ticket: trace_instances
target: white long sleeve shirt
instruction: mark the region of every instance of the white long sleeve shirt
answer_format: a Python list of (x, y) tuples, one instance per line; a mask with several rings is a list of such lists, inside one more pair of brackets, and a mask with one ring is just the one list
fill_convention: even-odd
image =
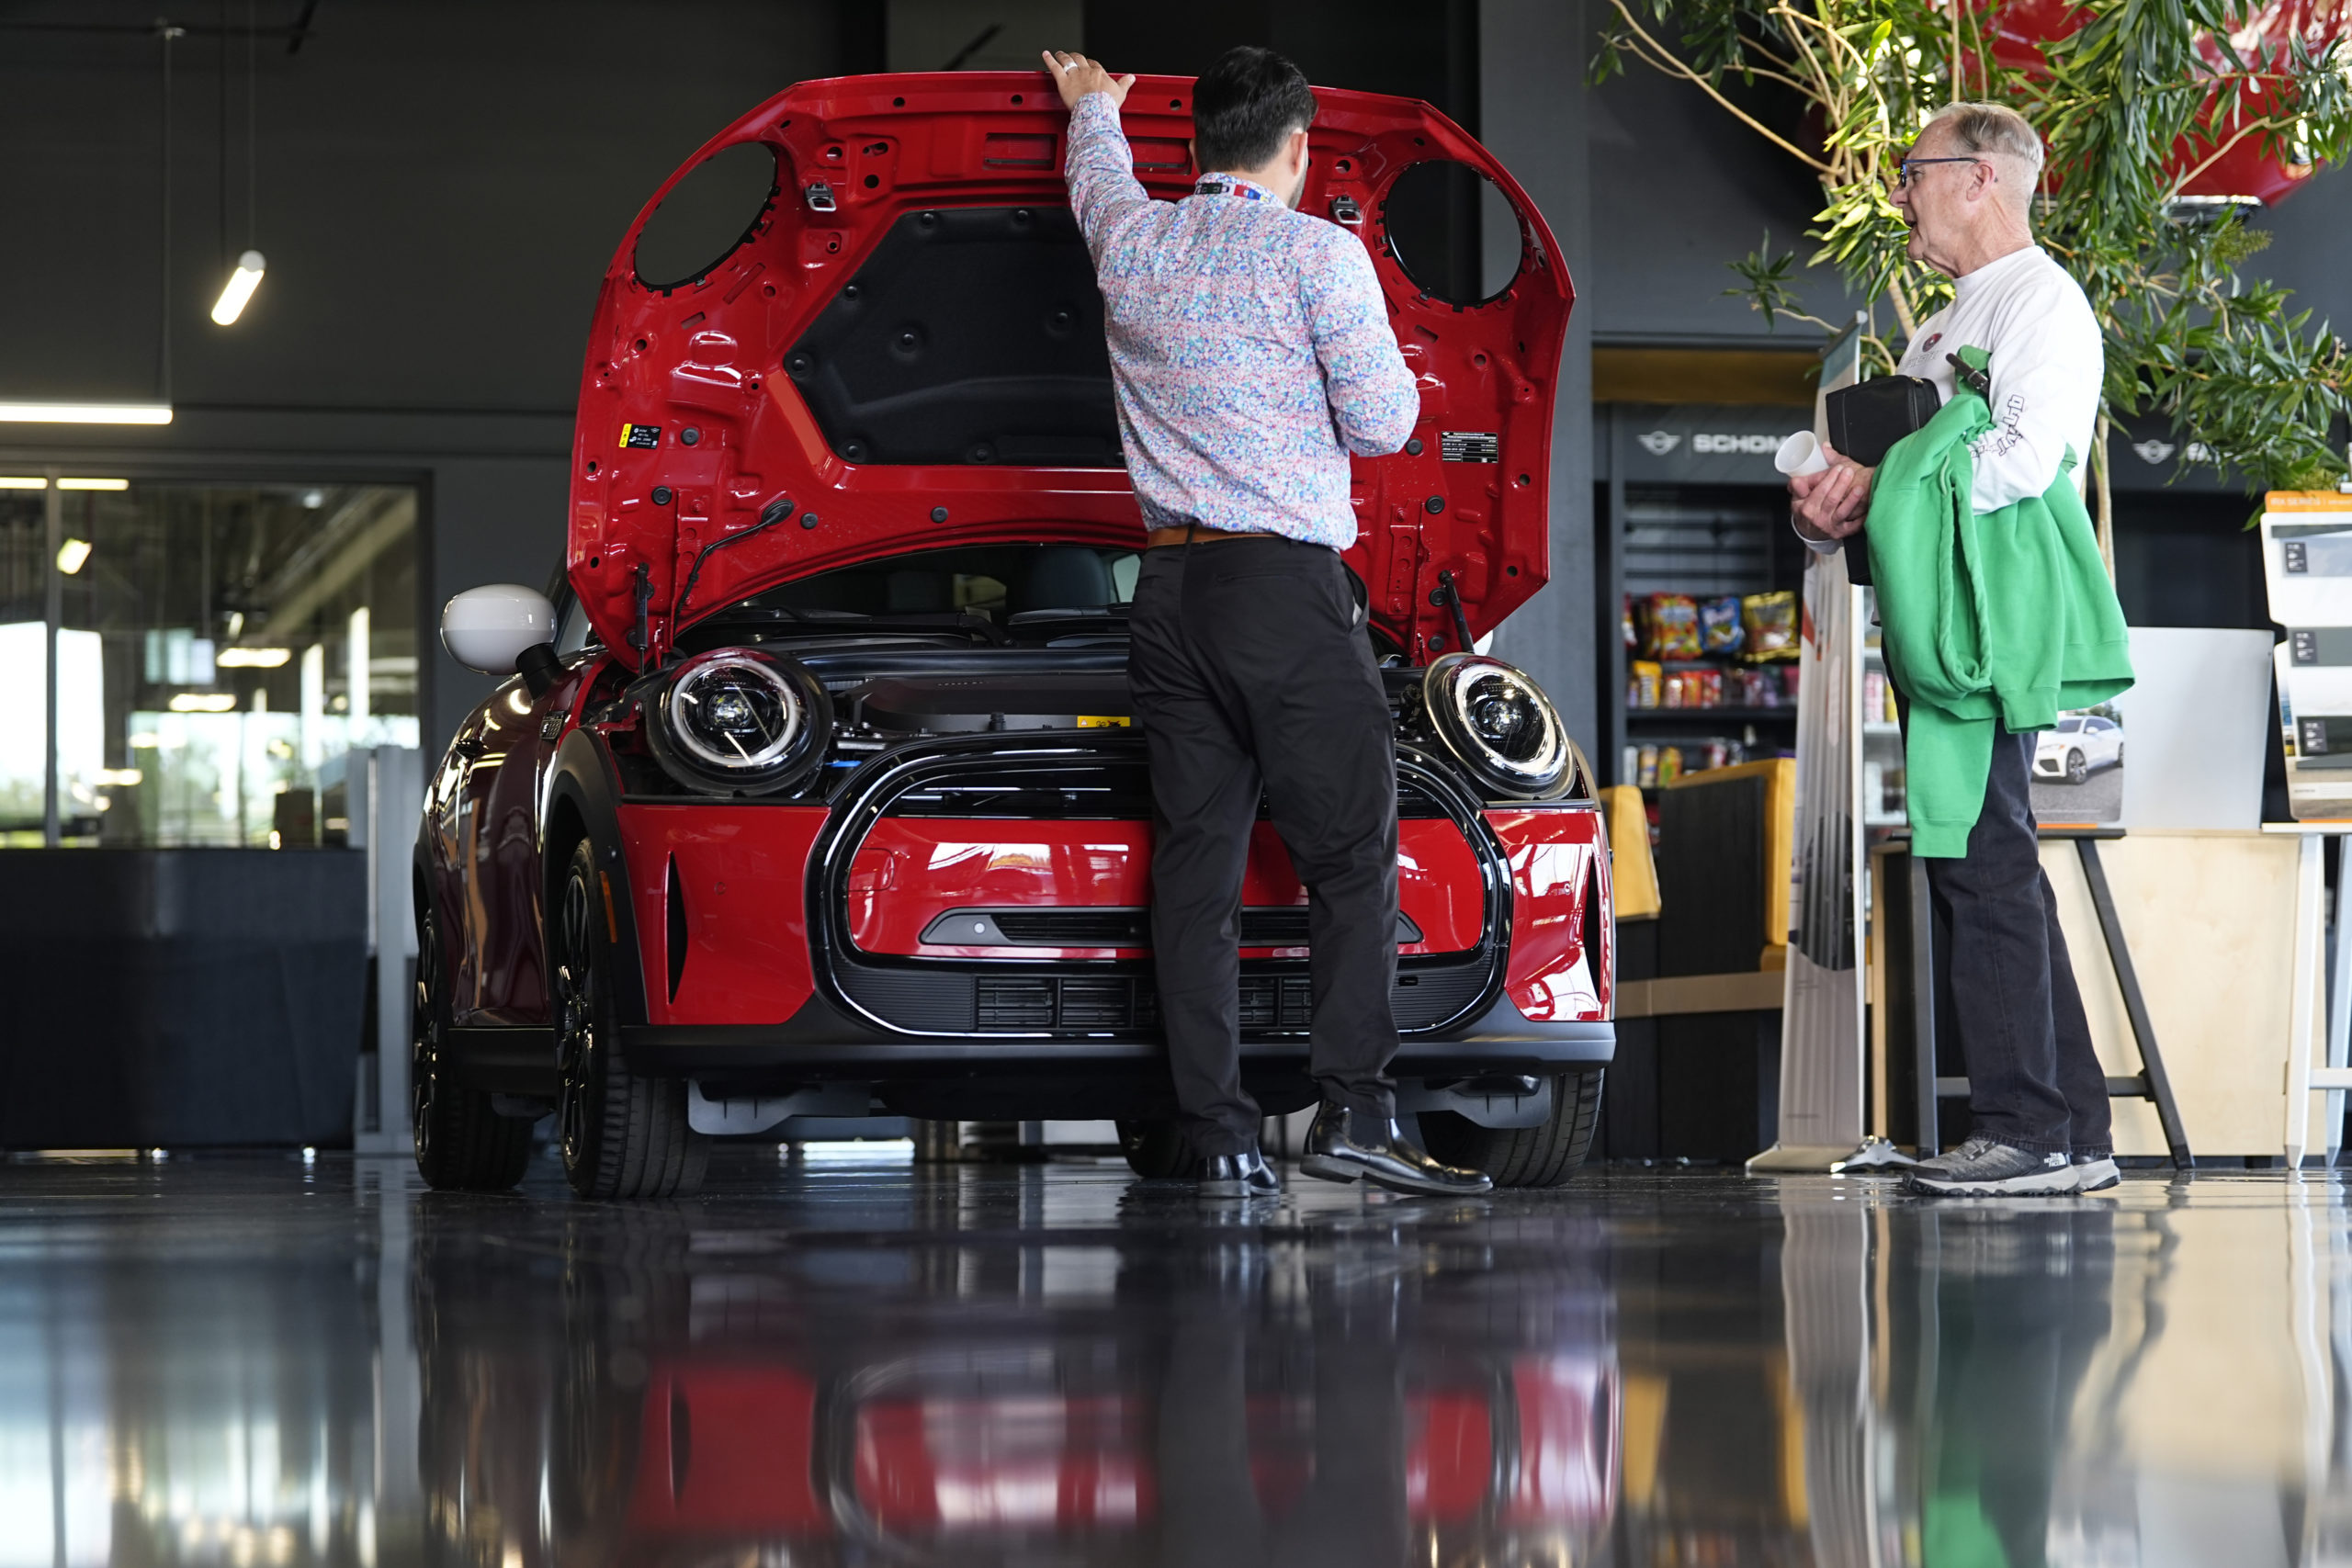
[[(2104, 372), (2102, 334), (2080, 286), (2039, 246), (2030, 245), (1957, 278), (1955, 302), (1920, 324), (1895, 373), (1931, 380), (1947, 402), (1957, 383), (1948, 355), (1971, 345), (1988, 353), (1993, 427), (1972, 443), (1973, 510), (1984, 513), (2045, 492), (2057, 477), (2070, 446), (2079, 465), (2089, 458)], [(1825, 555), (1838, 547), (1837, 542), (1806, 540)]]

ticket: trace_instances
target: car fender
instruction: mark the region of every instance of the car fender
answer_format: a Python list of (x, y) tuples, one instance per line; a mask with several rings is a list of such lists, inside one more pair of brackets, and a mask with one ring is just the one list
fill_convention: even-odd
[(543, 870), (538, 912), (544, 935), (549, 912), (557, 907), (560, 880), (573, 840), (569, 834), (551, 835), (552, 827), (567, 810), (576, 814), (591, 845), (607, 896), (608, 932), (616, 950), (628, 958), (614, 967), (615, 1003), (623, 1022), (643, 1023), (648, 1016), (638, 932), (617, 808), (620, 791), (616, 773), (600, 740), (587, 728), (573, 728), (563, 738), (548, 773), (538, 821)]

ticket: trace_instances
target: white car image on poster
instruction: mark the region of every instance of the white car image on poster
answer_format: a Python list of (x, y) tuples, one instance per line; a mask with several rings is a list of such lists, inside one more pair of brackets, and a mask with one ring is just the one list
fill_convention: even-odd
[(2033, 773), (2038, 780), (2077, 785), (2086, 783), (2092, 772), (2122, 765), (2124, 735), (2121, 724), (2096, 710), (2063, 715), (2054, 729), (2039, 733)]
[(2089, 709), (2062, 713), (2054, 728), (2037, 733), (2030, 773), (2030, 794), (2037, 820), (2049, 825), (2105, 825), (2118, 823), (2123, 815), (2123, 778), (2124, 732), (2120, 707), (2110, 703)]

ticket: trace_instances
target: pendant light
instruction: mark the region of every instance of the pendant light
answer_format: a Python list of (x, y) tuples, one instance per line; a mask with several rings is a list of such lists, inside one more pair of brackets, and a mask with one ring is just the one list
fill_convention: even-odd
[[(228, 326), (236, 323), (266, 272), (265, 257), (254, 245), (255, 223), (256, 119), (257, 75), (255, 65), (254, 12), (249, 0), (247, 33), (248, 100), (247, 107), (247, 170), (246, 189), (248, 210), (246, 247), (227, 276), (210, 315), (216, 325)], [(220, 106), (220, 232), (224, 260), (227, 247), (228, 216), (228, 94), (227, 34), (225, 26), (221, 33)]]

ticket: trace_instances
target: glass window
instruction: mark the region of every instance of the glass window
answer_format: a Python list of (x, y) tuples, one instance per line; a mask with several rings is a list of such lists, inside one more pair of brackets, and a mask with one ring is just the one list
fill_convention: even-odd
[(47, 602), (51, 571), (60, 584), (56, 735), (62, 842), (127, 847), (304, 847), (335, 835), (318, 809), (322, 790), (339, 780), (345, 753), (356, 747), (419, 744), (417, 494), (410, 486), (200, 484), (70, 476), (60, 480), (61, 548), (50, 553), (42, 479), (0, 476), (0, 844), (43, 842)]

